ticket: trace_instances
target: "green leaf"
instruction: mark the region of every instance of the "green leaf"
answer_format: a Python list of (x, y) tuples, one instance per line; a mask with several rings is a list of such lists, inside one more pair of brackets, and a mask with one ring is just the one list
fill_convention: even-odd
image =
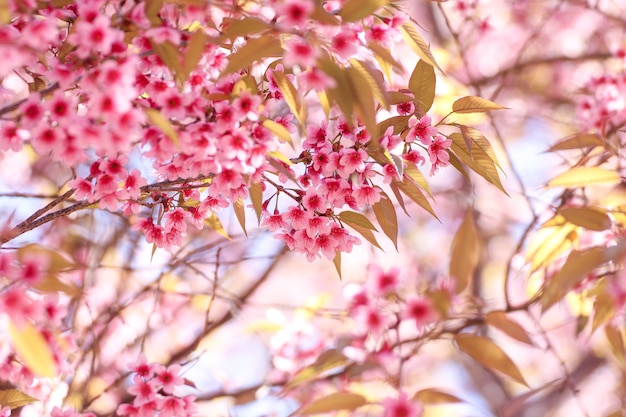
[(400, 28), (402, 34), (409, 45), (420, 57), (424, 61), (428, 64), (437, 69), (443, 73), (443, 72), (436, 62), (433, 56), (429, 46), (421, 36), (414, 26), (409, 22), (403, 24)]
[(532, 341), (523, 327), (513, 320), (508, 318), (504, 311), (491, 311), (484, 317), (487, 324), (498, 329), (513, 338), (521, 342), (534, 346)]
[(378, 222), (380, 225), (382, 230), (385, 234), (392, 242), (397, 251), (398, 227), (398, 222), (395, 208), (388, 195), (381, 191), (381, 199), (373, 205), (373, 210)]
[(229, 56), (227, 65), (223, 72), (223, 75), (229, 74), (238, 71), (251, 65), (265, 58), (272, 57), (280, 57), (284, 53), (280, 41), (276, 36), (266, 35), (259, 38), (251, 39), (244, 45), (236, 50)]
[(601, 146), (606, 146), (606, 141), (602, 139), (602, 138), (595, 134), (590, 134), (584, 133), (582, 134), (578, 134), (564, 139), (551, 146), (548, 150), (548, 152), (562, 151), (565, 150), (582, 149), (590, 147)]
[(473, 211), (470, 207), (466, 212), (464, 219), (452, 240), (449, 270), (449, 276), (455, 280), (457, 294), (467, 288), (471, 281), (479, 259), (479, 243), (477, 231), (473, 218)]
[(436, 79), (434, 67), (422, 60), (419, 60), (414, 69), (409, 80), (409, 89), (414, 93), (414, 100), (416, 108), (420, 109), (424, 114), (427, 113), (432, 106), (435, 97)]
[(610, 217), (606, 212), (606, 211), (600, 208), (588, 207), (567, 207), (559, 210), (558, 214), (559, 214), (569, 222), (581, 227), (591, 230), (598, 231), (603, 231), (609, 229), (612, 225), (612, 221)]
[(8, 407), (12, 410), (29, 404), (38, 400), (22, 392), (15, 389), (9, 389), (7, 390), (0, 390), (0, 409)]
[(245, 222), (245, 210), (243, 202), (240, 197), (239, 199), (233, 203), (233, 208), (238, 221), (245, 235), (247, 236), (247, 232)]
[(454, 102), (452, 108), (453, 112), (461, 114), (468, 113), (476, 113), (485, 112), (493, 110), (498, 110), (507, 109), (507, 108), (484, 98), (475, 96), (467, 96), (459, 99)]
[(475, 360), (487, 368), (493, 370), (498, 371), (510, 377), (518, 383), (528, 386), (517, 366), (503, 350), (491, 340), (480, 336), (465, 334), (458, 334), (455, 339), (459, 349), (466, 353)]
[(11, 341), (16, 351), (25, 365), (33, 374), (43, 377), (55, 377), (57, 373), (57, 369), (51, 349), (47, 342), (39, 330), (29, 323), (25, 322), (19, 327), (10, 322), (9, 325), (9, 332)]
[(164, 133), (177, 147), (180, 146), (180, 142), (177, 131), (173, 127), (168, 119), (159, 112), (158, 110), (150, 108), (144, 108), (144, 111), (147, 117), (151, 124), (152, 124)]
[(373, 12), (389, 3), (389, 0), (348, 0), (339, 12), (339, 14), (342, 18), (344, 22), (353, 22), (364, 18), (373, 14)]
[(458, 403), (463, 402), (462, 400), (455, 396), (439, 389), (431, 388), (419, 390), (414, 396), (413, 399), (420, 402), (424, 404), (435, 404)]
[(622, 181), (618, 172), (597, 167), (585, 167), (583, 166), (570, 169), (554, 178), (547, 184), (547, 187), (565, 187), (569, 188), (576, 187), (583, 187), (591, 185), (596, 185), (600, 184), (605, 185), (617, 184)]
[(354, 410), (368, 403), (362, 395), (352, 393), (343, 392), (341, 393), (334, 393), (315, 400), (294, 413), (297, 415), (304, 415), (322, 413), (326, 413), (341, 410)]

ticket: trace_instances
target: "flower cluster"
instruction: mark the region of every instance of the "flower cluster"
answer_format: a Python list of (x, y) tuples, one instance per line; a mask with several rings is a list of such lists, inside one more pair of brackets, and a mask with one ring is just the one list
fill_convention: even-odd
[(579, 102), (577, 106), (577, 113), (579, 121), (583, 130), (594, 131), (604, 134), (610, 130), (623, 126), (626, 121), (626, 73), (622, 73), (615, 75), (605, 75), (591, 79), (584, 88), (589, 92)]
[(128, 393), (134, 397), (133, 402), (119, 405), (117, 412), (118, 416), (139, 417), (149, 416), (170, 417), (188, 417), (196, 414), (195, 397), (190, 395), (181, 397), (174, 393), (177, 387), (187, 384), (185, 380), (180, 374), (181, 369), (180, 365), (171, 365), (166, 367), (157, 363), (147, 363), (145, 356), (142, 354), (137, 362), (128, 365), (133, 374), (133, 385), (128, 388)]

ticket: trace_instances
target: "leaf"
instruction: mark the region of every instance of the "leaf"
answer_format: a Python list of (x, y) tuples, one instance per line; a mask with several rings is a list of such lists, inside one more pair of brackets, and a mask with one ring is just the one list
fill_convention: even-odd
[(306, 109), (302, 104), (302, 100), (298, 92), (287, 76), (283, 72), (274, 71), (273, 76), (274, 80), (283, 95), (286, 102), (301, 126), (304, 126), (306, 122)]
[(196, 67), (202, 57), (208, 37), (202, 29), (197, 29), (191, 36), (188, 43), (188, 48), (184, 55), (182, 66), (181, 81), (183, 83), (188, 79), (191, 73)]
[(254, 63), (269, 57), (280, 57), (284, 53), (279, 39), (274, 36), (267, 35), (259, 38), (252, 39), (231, 54), (228, 59), (228, 63), (222, 74), (225, 75), (235, 72), (252, 65)]
[(466, 212), (464, 219), (456, 233), (452, 241), (451, 250), (449, 272), (449, 276), (455, 280), (457, 294), (467, 288), (471, 281), (479, 259), (479, 243), (477, 231), (473, 218), (473, 209), (469, 208)]
[(222, 34), (222, 38), (234, 40), (235, 38), (253, 35), (264, 31), (269, 28), (268, 23), (260, 19), (252, 17), (246, 17), (241, 19), (230, 18), (224, 19), (224, 27)]
[(341, 251), (337, 250), (334, 258), (333, 259), (333, 263), (338, 274), (341, 281), (342, 276), (341, 271)]
[(176, 146), (180, 146), (180, 142), (177, 131), (173, 127), (168, 119), (159, 112), (158, 110), (150, 108), (144, 108), (145, 113), (151, 123), (165, 134)]
[(381, 192), (381, 199), (373, 205), (373, 210), (378, 222), (380, 225), (382, 230), (385, 234), (392, 242), (397, 251), (398, 247), (397, 245), (398, 233), (398, 222), (395, 208), (389, 197), (383, 192)]
[(394, 129), (392, 133), (396, 135), (399, 134), (408, 127), (408, 121), (411, 116), (393, 116), (378, 123), (377, 128), (377, 137), (382, 137), (386, 131), (388, 127), (392, 126)]
[(33, 374), (43, 377), (55, 377), (57, 373), (57, 369), (51, 349), (43, 336), (37, 328), (27, 322), (22, 323), (21, 327), (18, 327), (11, 322), (9, 326), (9, 332), (11, 340), (16, 352), (19, 354), (24, 364)]
[(301, 384), (310, 382), (323, 377), (333, 370), (341, 369), (350, 364), (351, 360), (346, 357), (340, 350), (334, 348), (324, 351), (313, 364), (308, 366), (297, 372), (285, 386), (286, 389), (291, 389)]
[(403, 210), (406, 215), (409, 216), (409, 214), (406, 208), (402, 195), (398, 186), (399, 182), (395, 181), (391, 181), (393, 182), (389, 185), (400, 206)]
[(470, 178), (468, 173), (459, 157), (455, 154), (449, 150), (447, 150), (447, 152), (449, 156), (449, 161), (452, 166), (463, 175), (468, 182), (470, 182)]
[(414, 395), (413, 399), (420, 402), (424, 404), (436, 404), (455, 403), (459, 403), (464, 401), (455, 396), (438, 389), (432, 388), (427, 388), (419, 391)]
[(0, 409), (7, 407), (13, 410), (13, 409), (21, 407), (36, 401), (38, 400), (18, 390), (14, 389), (9, 389), (7, 390), (0, 390)]
[(504, 311), (491, 311), (484, 317), (487, 324), (500, 330), (509, 336), (521, 342), (534, 346), (534, 345), (524, 328), (515, 321), (509, 319)]
[(485, 112), (493, 110), (498, 110), (507, 109), (507, 108), (484, 98), (475, 96), (467, 96), (456, 100), (453, 104), (452, 111), (459, 114)]
[(549, 280), (542, 296), (542, 310), (546, 311), (554, 304), (563, 298), (572, 288), (578, 284), (593, 270), (609, 260), (605, 252), (606, 248), (602, 247), (594, 247), (581, 251), (575, 250), (571, 252), (562, 268), (553, 276)]
[(408, 166), (404, 169), (404, 173), (409, 177), (432, 198), (433, 196), (430, 190), (430, 187), (426, 179), (419, 169), (414, 165), (406, 165)]
[(178, 47), (169, 42), (157, 43), (152, 40), (150, 40), (151, 47), (164, 64), (169, 70), (180, 86), (182, 85), (182, 76), (184, 72), (179, 53)]
[(427, 113), (432, 106), (435, 97), (436, 79), (434, 67), (422, 60), (419, 60), (414, 69), (409, 80), (409, 89), (414, 93), (414, 100), (416, 108), (420, 109), (424, 114)]
[(500, 180), (496, 165), (492, 158), (478, 145), (474, 146), (476, 142), (472, 142), (471, 151), (467, 146), (465, 140), (461, 134), (457, 133), (452, 133), (449, 137), (453, 142), (450, 149), (454, 152), (454, 154), (470, 168), (479, 175), (498, 188), (508, 196)]
[(152, 26), (156, 26), (161, 24), (161, 20), (159, 16), (160, 10), (163, 4), (163, 0), (146, 0), (144, 4), (144, 8), (145, 14), (149, 21), (151, 22)]
[(48, 259), (48, 263), (47, 272), (52, 273), (70, 271), (76, 267), (75, 263), (62, 256), (58, 251), (50, 249), (38, 244), (29, 244), (22, 247), (16, 251), (19, 260), (22, 261), (29, 256), (40, 256)]
[(591, 230), (598, 231), (603, 231), (608, 229), (613, 225), (610, 217), (602, 208), (586, 207), (567, 207), (559, 210), (558, 214), (564, 218), (569, 222), (581, 227)]
[(257, 216), (257, 221), (260, 222), (261, 215), (262, 211), (263, 201), (262, 202), (263, 196), (263, 187), (261, 182), (257, 182), (250, 185), (249, 189), (250, 197), (254, 210)]
[(489, 339), (479, 336), (467, 334), (459, 334), (454, 338), (459, 348), (475, 360), (484, 366), (489, 369), (498, 371), (510, 377), (521, 384), (528, 386), (521, 373), (515, 364), (501, 348)]
[(407, 196), (412, 200), (431, 214), (438, 220), (439, 220), (434, 211), (428, 200), (415, 184), (410, 179), (405, 176), (402, 182), (396, 180), (392, 180), (392, 185), (394, 185)]
[(4, 25), (8, 25), (10, 23), (11, 19), (11, 13), (8, 0), (0, 0), (0, 24)]
[(548, 152), (562, 151), (565, 150), (581, 149), (590, 147), (601, 146), (606, 146), (606, 142), (596, 134), (592, 134), (582, 133), (564, 139), (551, 146), (548, 150)]
[[(373, 137), (377, 134), (376, 121), (376, 110), (374, 100), (374, 96), (368, 81), (362, 77), (362, 73), (353, 67), (348, 67), (346, 71), (348, 83), (351, 91), (354, 105), (354, 111), (360, 120), (365, 126), (368, 133)], [(347, 117), (351, 117), (351, 115), (347, 115)]]
[(367, 84), (376, 99), (384, 109), (389, 109), (389, 104), (386, 91), (382, 79), (383, 75), (378, 72), (380, 76), (378, 78), (376, 72), (367, 62), (354, 59), (350, 59), (350, 64), (358, 73), (363, 81)]
[(608, 324), (605, 328), (605, 334), (610, 346), (611, 350), (613, 354), (622, 365), (626, 363), (625, 349), (623, 337), (622, 333), (620, 328), (616, 327), (612, 324)]
[(245, 223), (245, 210), (243, 202), (239, 197), (233, 204), (233, 208), (238, 221), (245, 235), (247, 236), (247, 233)]
[(443, 73), (443, 71), (436, 62), (428, 45), (411, 23), (408, 22), (403, 24), (400, 28), (403, 36), (409, 45), (421, 58), (426, 63), (437, 69)]
[(618, 172), (597, 167), (585, 167), (583, 166), (570, 169), (554, 178), (547, 184), (547, 187), (582, 187), (601, 184), (606, 185), (617, 184), (622, 181)]
[(389, 50), (379, 44), (371, 42), (366, 45), (373, 53), (383, 61), (390, 65), (399, 72), (402, 73), (404, 72), (404, 68), (401, 63), (398, 62), (392, 55)]
[(342, 22), (338, 18), (331, 14), (325, 11), (320, 2), (314, 6), (315, 7), (313, 11), (309, 17), (320, 22), (329, 24), (330, 25), (338, 25)]
[(340, 15), (344, 22), (353, 22), (369, 16), (379, 8), (386, 5), (390, 0), (348, 0), (339, 12)]
[(526, 260), (531, 262), (531, 273), (546, 266), (553, 261), (566, 250), (570, 248), (573, 241), (577, 239), (576, 226), (572, 224), (563, 222), (555, 226), (543, 227), (537, 231), (533, 237), (526, 252)]
[(461, 125), (459, 125), (461, 133), (465, 140), (471, 144), (468, 148), (469, 149), (475, 146), (479, 147), (481, 151), (491, 159), (498, 168), (502, 169), (499, 163), (491, 145), (489, 142), (480, 131), (472, 127)]
[(334, 393), (315, 400), (294, 413), (297, 415), (303, 415), (321, 413), (325, 413), (340, 410), (354, 410), (368, 403), (365, 398), (358, 394), (346, 392)]
[(330, 103), (335, 102), (339, 107), (346, 118), (346, 120), (349, 124), (353, 123), (353, 92), (346, 73), (346, 70), (340, 67), (327, 56), (323, 56), (318, 59), (318, 64), (324, 73), (335, 80), (335, 86), (326, 90)]
[(275, 135), (281, 142), (288, 143), (293, 146), (293, 141), (290, 133), (286, 127), (270, 119), (263, 120), (263, 126)]
[(614, 317), (616, 312), (616, 308), (614, 298), (610, 295), (605, 293), (597, 296), (594, 303), (593, 313), (592, 329), (592, 333), (596, 331), (600, 327), (607, 323), (610, 319)]
[(62, 282), (58, 277), (51, 275), (45, 277), (35, 285), (35, 288), (40, 291), (49, 293), (54, 292), (62, 292), (72, 297), (76, 297), (80, 295), (80, 290), (73, 285)]
[(374, 225), (370, 221), (370, 220), (362, 214), (356, 212), (350, 211), (342, 211), (338, 216), (341, 221), (351, 226), (354, 225), (371, 230), (377, 230)]

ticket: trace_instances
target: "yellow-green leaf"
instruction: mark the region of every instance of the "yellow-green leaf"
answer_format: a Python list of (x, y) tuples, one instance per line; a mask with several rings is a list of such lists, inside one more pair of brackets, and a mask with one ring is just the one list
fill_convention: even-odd
[(616, 312), (616, 308), (614, 299), (610, 294), (604, 293), (597, 296), (594, 303), (593, 314), (592, 329), (592, 333), (596, 331), (600, 327), (607, 323), (610, 319), (614, 317)]
[(475, 96), (467, 96), (459, 99), (454, 102), (452, 108), (453, 112), (461, 114), (466, 113), (474, 113), (485, 112), (495, 110), (507, 109), (507, 108), (484, 98)]
[(351, 22), (359, 20), (371, 15), (373, 12), (389, 3), (389, 0), (348, 0), (339, 12), (339, 14), (342, 18), (344, 22)]
[(449, 276), (455, 280), (455, 286), (457, 294), (464, 290), (470, 283), (479, 259), (479, 242), (476, 228), (473, 218), (473, 211), (470, 207), (466, 212), (464, 219), (452, 240), (449, 270)]
[(0, 390), (0, 409), (7, 407), (13, 409), (21, 407), (36, 401), (38, 400), (18, 390), (14, 389), (10, 389), (6, 390)]
[(13, 346), (26, 367), (35, 375), (43, 377), (54, 377), (57, 373), (57, 368), (50, 347), (41, 333), (33, 326), (30, 323), (26, 322), (19, 327), (10, 322), (9, 329), (10, 336)]
[(373, 205), (373, 210), (378, 222), (380, 225), (382, 230), (385, 234), (392, 242), (397, 251), (398, 227), (398, 222), (395, 208), (389, 197), (383, 192), (381, 192), (381, 199)]
[(409, 89), (414, 93), (414, 100), (416, 108), (420, 109), (423, 114), (427, 113), (432, 106), (435, 96), (436, 78), (433, 66), (420, 59), (414, 69), (409, 80)]
[(521, 342), (534, 346), (532, 341), (522, 326), (514, 320), (508, 318), (504, 311), (491, 311), (484, 317), (487, 324), (500, 330), (509, 336)]
[(285, 74), (281, 72), (275, 71), (272, 75), (277, 86), (283, 95), (286, 102), (301, 126), (304, 126), (306, 122), (306, 109), (303, 105), (300, 95), (293, 84)]
[(233, 204), (233, 208), (238, 221), (245, 235), (247, 236), (246, 224), (245, 219), (245, 210), (243, 201), (242, 201), (241, 198), (237, 199)]
[(358, 394), (346, 392), (334, 393), (315, 400), (294, 413), (297, 415), (304, 415), (320, 413), (326, 413), (341, 410), (354, 410), (368, 403), (365, 398)]
[(590, 147), (601, 146), (605, 146), (606, 142), (602, 138), (595, 134), (582, 133), (564, 139), (551, 146), (548, 150), (550, 152), (577, 149), (581, 149)]
[(443, 72), (436, 62), (433, 56), (429, 46), (416, 29), (410, 22), (408, 22), (403, 24), (400, 28), (403, 36), (412, 49), (418, 54), (423, 61), (442, 72)]
[(251, 39), (244, 45), (231, 54), (228, 59), (228, 63), (223, 72), (224, 75), (238, 71), (251, 65), (265, 58), (272, 57), (280, 57), (284, 53), (279, 39), (274, 36), (267, 35), (259, 38)]
[(599, 231), (603, 231), (608, 229), (611, 227), (612, 223), (610, 216), (606, 212), (606, 211), (600, 208), (588, 207), (567, 207), (561, 209), (558, 213), (568, 221), (576, 225), (590, 230)]
[(531, 262), (531, 271), (535, 271), (546, 266), (553, 261), (565, 251), (571, 247), (573, 242), (577, 239), (576, 226), (565, 222), (563, 221), (552, 226), (547, 227), (545, 226), (536, 232), (531, 241), (527, 250), (526, 260)]
[(263, 126), (272, 132), (281, 142), (288, 143), (293, 146), (292, 138), (290, 133), (285, 126), (281, 125), (281, 124), (269, 119), (263, 120)]
[(618, 172), (597, 167), (585, 167), (583, 166), (570, 169), (554, 178), (546, 185), (549, 187), (565, 187), (569, 188), (576, 187), (583, 187), (591, 185), (596, 185), (600, 184), (605, 185), (617, 184), (622, 181)]
[(208, 37), (201, 28), (192, 33), (188, 43), (188, 48), (184, 55), (183, 62), (183, 71), (180, 78), (183, 84), (189, 77), (191, 73), (196, 67), (202, 57)]
[(455, 339), (459, 349), (466, 353), (475, 360), (487, 368), (493, 370), (498, 371), (510, 377), (521, 384), (528, 386), (517, 366), (503, 350), (490, 339), (479, 336), (467, 334), (458, 334)]
[(180, 146), (180, 141), (176, 129), (171, 125), (170, 121), (157, 110), (150, 108), (144, 108), (145, 113), (151, 123), (165, 134), (176, 146)]
[(215, 213), (211, 213), (211, 215), (204, 220), (204, 223), (213, 230), (227, 239), (231, 239), (230, 237), (224, 228), (220, 220), (216, 215)]
[(253, 207), (257, 217), (258, 222), (260, 222), (261, 215), (262, 211), (263, 200), (263, 186), (261, 182), (257, 182), (250, 185), (249, 189), (250, 197)]
[(423, 389), (417, 392), (413, 398), (415, 400), (420, 402), (424, 404), (435, 404), (456, 403), (464, 402), (457, 397), (444, 391), (438, 389), (432, 388), (426, 388), (428, 389)]

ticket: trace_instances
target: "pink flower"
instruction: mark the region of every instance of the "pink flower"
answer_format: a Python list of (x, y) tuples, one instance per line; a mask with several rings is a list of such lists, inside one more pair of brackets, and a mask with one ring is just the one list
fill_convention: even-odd
[[(314, 67), (309, 67), (307, 70), (299, 74), (298, 77), (299, 84), (302, 88), (305, 93), (311, 90), (321, 91), (328, 88), (332, 88), (336, 86), (336, 81), (330, 77), (320, 70)], [(311, 125), (307, 126), (310, 127)]]
[(444, 167), (449, 165), (449, 155), (446, 150), (450, 147), (452, 143), (451, 139), (444, 138), (443, 136), (437, 135), (429, 146), (428, 150), (430, 161), (432, 165), (430, 173), (431, 176), (436, 172), (439, 167)]
[(417, 417), (421, 416), (423, 411), (421, 406), (417, 403), (410, 400), (405, 392), (400, 392), (397, 398), (386, 398), (382, 401), (382, 405), (385, 411), (384, 412), (383, 417)]
[(431, 119), (428, 115), (424, 115), (418, 121), (415, 117), (410, 117), (408, 125), (410, 129), (405, 141), (412, 142), (416, 139), (419, 139), (426, 146), (430, 145), (432, 141), (432, 137), (437, 134), (437, 129), (431, 125)]
[(180, 369), (181, 371), (181, 366), (177, 364), (173, 364), (166, 368), (162, 366), (159, 366), (156, 372), (156, 380), (162, 384), (162, 389), (165, 393), (169, 394), (173, 393), (175, 386), (184, 384), (184, 379), (179, 375)]
[(140, 354), (136, 362), (132, 362), (128, 364), (128, 368), (129, 368), (131, 372), (136, 372), (137, 375), (144, 379), (148, 379), (153, 377), (156, 372), (156, 364), (153, 363), (148, 365), (146, 357), (144, 353), (140, 353)]
[(154, 379), (147, 380), (143, 378), (136, 374), (133, 378), (134, 385), (128, 388), (128, 393), (135, 396), (134, 405), (140, 405), (144, 403), (154, 401), (157, 397), (157, 383)]
[(0, 417), (10, 417), (11, 415), (11, 408), (9, 407), (5, 407), (0, 410)]
[(341, 57), (345, 59), (349, 58), (358, 52), (358, 47), (360, 42), (355, 31), (348, 29), (343, 29), (333, 37), (331, 43), (331, 47), (336, 54)]
[(309, 0), (286, 0), (283, 4), (279, 6), (277, 16), (279, 16), (280, 20), (286, 27), (297, 26), (303, 26), (307, 21), (314, 8), (313, 2)]
[(187, 415), (185, 408), (185, 402), (181, 399), (177, 397), (171, 396), (167, 396), (159, 401), (159, 411), (160, 409), (159, 417), (183, 417)]
[(395, 267), (390, 268), (388, 271), (384, 271), (381, 267), (375, 264), (371, 264), (369, 268), (373, 276), (371, 282), (371, 288), (375, 295), (383, 296), (397, 290), (398, 283), (399, 279), (398, 279), (400, 272), (399, 268)]
[(319, 54), (319, 49), (314, 47), (310, 43), (303, 39), (296, 39), (295, 38), (288, 40), (285, 44), (285, 49), (286, 51), (283, 58), (283, 64), (287, 67), (291, 67), (298, 64), (301, 68), (313, 67)]
[(403, 313), (403, 317), (409, 320), (413, 320), (418, 328), (420, 328), (439, 319), (439, 314), (434, 308), (430, 299), (414, 297), (407, 301), (406, 308)]

